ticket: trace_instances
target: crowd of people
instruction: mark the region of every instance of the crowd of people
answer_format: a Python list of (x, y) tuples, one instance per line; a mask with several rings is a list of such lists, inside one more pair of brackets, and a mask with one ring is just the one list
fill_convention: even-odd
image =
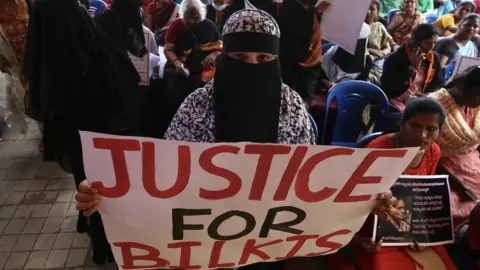
[[(100, 265), (114, 260), (97, 209), (102, 197), (85, 180), (78, 130), (89, 130), (120, 135), (142, 136), (190, 142), (249, 142), (291, 144), (315, 144), (317, 140), (309, 111), (316, 95), (324, 95), (337, 84), (347, 80), (367, 81), (380, 87), (389, 99), (391, 112), (401, 115), (401, 120), (392, 122), (392, 129), (370, 143), (368, 148), (390, 148), (421, 147), (419, 151), (404, 173), (408, 175), (449, 174), (451, 183), (452, 212), (457, 242), (451, 245), (425, 247), (415, 244), (410, 247), (381, 247), (382, 241), (372, 242), (373, 215), (388, 219), (399, 216), (396, 206), (401, 203), (388, 192), (380, 195), (371, 215), (349, 245), (333, 255), (313, 258), (294, 258), (280, 262), (254, 264), (239, 269), (389, 269), (468, 269), (480, 269), (480, 154), (480, 66), (473, 66), (451, 78), (446, 78), (446, 68), (461, 56), (478, 57), (480, 21), (479, 0), (372, 0), (360, 32), (354, 55), (321, 38), (322, 13), (330, 7), (330, 1), (304, 0), (215, 0), (211, 1), (189, 0), (178, 1), (168, 0), (1, 0), (0, 5), (0, 71), (18, 82), (10, 92), (7, 109), (16, 114), (25, 113), (37, 121), (44, 135), (45, 160), (57, 160), (64, 169), (73, 173), (78, 189), (76, 196), (79, 213), (78, 232), (90, 232), (94, 249), (94, 262)], [(142, 57), (147, 53), (151, 56), (150, 85), (138, 86), (140, 78), (128, 54)], [(149, 44), (145, 46), (144, 34), (150, 35)]]

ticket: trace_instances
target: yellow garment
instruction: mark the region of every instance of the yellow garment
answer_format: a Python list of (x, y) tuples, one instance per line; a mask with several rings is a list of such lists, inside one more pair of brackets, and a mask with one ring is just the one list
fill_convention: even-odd
[(475, 109), (473, 128), (466, 122), (461, 110), (455, 101), (445, 89), (441, 89), (430, 94), (430, 97), (438, 100), (442, 104), (446, 111), (446, 117), (443, 129), (442, 130), (442, 134), (437, 140), (437, 142), (441, 148), (442, 156), (451, 156), (477, 145), (480, 143), (480, 107)]
[(456, 26), (455, 21), (454, 15), (452, 14), (445, 14), (438, 18), (433, 24), (435, 26), (436, 26), (442, 36), (444, 36), (444, 37), (452, 35), (453, 33), (447, 30), (447, 27), (452, 26)]

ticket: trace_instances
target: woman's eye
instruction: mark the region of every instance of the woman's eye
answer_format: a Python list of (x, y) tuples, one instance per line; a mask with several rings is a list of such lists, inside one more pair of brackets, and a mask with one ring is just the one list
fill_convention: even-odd
[(262, 55), (258, 57), (258, 61), (261, 63), (263, 63), (267, 61), (268, 59), (268, 57), (263, 55)]
[(268, 62), (272, 60), (273, 60), (274, 57), (273, 57), (269, 55), (259, 55), (257, 58), (258, 62), (263, 63)]

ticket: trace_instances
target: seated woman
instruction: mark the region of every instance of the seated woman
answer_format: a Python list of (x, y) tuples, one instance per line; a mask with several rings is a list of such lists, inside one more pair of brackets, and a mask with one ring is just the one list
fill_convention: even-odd
[(400, 111), (404, 110), (407, 103), (412, 97), (421, 96), (428, 92), (431, 92), (440, 89), (442, 83), (441, 72), (440, 57), (433, 51), (438, 35), (438, 31), (432, 25), (426, 24), (421, 24), (416, 28), (410, 41), (403, 45), (386, 59), (383, 68), (383, 72), (381, 80), (381, 87), (394, 107)]
[(145, 25), (154, 33), (156, 37), (156, 41), (158, 45), (163, 46), (165, 42), (165, 36), (167, 32), (169, 25), (178, 17), (180, 6), (176, 4), (173, 0), (156, 0), (149, 4), (146, 10)]
[(460, 23), (458, 31), (453, 35), (449, 37), (443, 39), (438, 42), (435, 47), (435, 51), (440, 55), (441, 64), (444, 69), (452, 60), (459, 56), (478, 57), (478, 49), (476, 45), (471, 39), (477, 34), (480, 26), (480, 15), (472, 13), (465, 16)]
[[(165, 139), (195, 142), (238, 142), (242, 141), (259, 142), (267, 142), (285, 144), (314, 144), (315, 139), (309, 118), (300, 96), (281, 81), (280, 66), (278, 56), (280, 31), (274, 19), (264, 11), (256, 10), (242, 10), (233, 14), (226, 23), (223, 32), (225, 45), (223, 54), (218, 59), (215, 78), (204, 87), (197, 90), (187, 97), (178, 110), (165, 135)], [(197, 124), (191, 126), (192, 121)], [(258, 26), (253, 24), (261, 22)], [(254, 40), (259, 42), (250, 42)]]
[[(469, 246), (473, 249), (478, 249), (479, 238), (477, 233), (470, 232), (464, 235), (463, 234), (469, 222), (474, 226), (478, 226), (478, 219), (471, 220), (472, 210), (478, 204), (480, 196), (480, 156), (477, 149), (480, 144), (480, 67), (472, 66), (456, 76), (442, 89), (430, 95), (441, 103), (446, 109), (446, 118), (445, 127), (437, 142), (442, 150), (442, 157), (439, 164), (439, 172), (451, 175), (450, 179), (451, 193), (451, 205), (454, 227), (457, 233), (457, 243), (448, 250), (458, 264), (470, 264), (469, 260), (473, 260), (469, 250), (462, 243), (469, 242), (478, 244)], [(463, 267), (461, 269), (475, 269)]]
[(457, 8), (454, 13), (445, 14), (438, 18), (433, 24), (438, 30), (441, 36), (446, 37), (456, 33), (458, 29), (458, 25), (465, 15), (473, 12), (476, 8), (475, 2), (468, 0), (463, 0)]
[(323, 55), (322, 68), (329, 81), (333, 83), (337, 83), (346, 80), (362, 80), (367, 81), (371, 69), (373, 65), (371, 59), (367, 57), (367, 48), (368, 38), (370, 34), (370, 25), (363, 23), (358, 41), (355, 49), (354, 56), (337, 45), (332, 47)]
[(166, 104), (167, 117), (171, 119), (180, 105), (187, 96), (195, 90), (203, 85), (211, 79), (215, 71), (215, 63), (223, 48), (222, 37), (217, 26), (210, 20), (206, 19), (206, 8), (200, 0), (184, 0), (181, 4), (180, 17), (172, 22), (169, 28), (166, 36), (165, 55), (168, 60), (165, 75), (166, 90), (168, 97)]
[(440, 161), (440, 165), (444, 172), (447, 172), (453, 175), (450, 180), (457, 180), (452, 183), (451, 196), (452, 212), (455, 228), (459, 229), (469, 221), (469, 216), (472, 210), (476, 205), (480, 196), (480, 156), (477, 149), (480, 143), (480, 67), (474, 66), (469, 68), (455, 77), (442, 89), (429, 95), (438, 100), (446, 109), (446, 117), (445, 128), (437, 141), (442, 151), (442, 157)]
[[(382, 135), (370, 143), (366, 148), (394, 148), (421, 147), (419, 151), (404, 173), (408, 175), (434, 175), (440, 158), (440, 148), (435, 142), (445, 121), (445, 111), (441, 104), (433, 98), (421, 97), (413, 100), (408, 104), (404, 112), (399, 132)], [(340, 254), (332, 255), (329, 261), (333, 270), (414, 270), (418, 269), (431, 270), (443, 269), (448, 270), (457, 269), (449, 257), (443, 245), (424, 248), (414, 245), (410, 247), (381, 247), (382, 242), (371, 243), (374, 221), (373, 216), (370, 216), (360, 231), (354, 237), (349, 246), (355, 253), (356, 263), (350, 263)], [(396, 218), (400, 215), (395, 214), (388, 219)], [(401, 200), (395, 208), (401, 208)]]
[[(305, 144), (310, 145), (315, 143), (315, 135), (308, 114), (301, 97), (297, 93), (282, 82), (278, 56), (279, 50), (280, 30), (275, 20), (265, 11), (245, 9), (232, 14), (223, 28), (225, 51), (219, 58), (215, 78), (204, 87), (193, 92), (182, 104), (165, 135), (166, 139), (172, 140), (207, 143), (220, 142), (246, 142), (289, 144)], [(325, 256), (314, 258), (298, 258), (272, 263), (262, 263), (241, 267), (242, 270), (270, 270), (283, 269), (285, 263), (287, 269), (298, 269), (307, 270), (316, 269), (313, 260), (325, 260)], [(97, 211), (101, 196), (92, 189), (88, 181), (83, 181), (76, 196), (77, 206), (87, 216)], [(393, 202), (391, 193), (384, 193), (375, 208), (388, 207)], [(287, 268), (292, 264), (294, 268)]]
[(456, 3), (453, 1), (455, 0), (434, 0), (437, 2), (436, 5), (440, 5), (436, 8), (436, 13), (438, 16), (442, 16), (446, 14), (452, 13), (454, 12), (456, 8)]
[(366, 17), (365, 22), (370, 26), (371, 30), (368, 40), (367, 46), (367, 50), (369, 55), (373, 62), (373, 67), (370, 73), (372, 79), (371, 82), (377, 85), (380, 85), (380, 80), (382, 72), (383, 61), (385, 57), (398, 48), (398, 45), (394, 42), (392, 37), (387, 31), (383, 24), (377, 21), (380, 9), (380, 4), (379, 0), (372, 0), (369, 10)]
[(404, 0), (402, 6), (401, 11), (397, 12), (392, 18), (388, 28), (389, 33), (392, 35), (393, 39), (397, 44), (401, 45), (405, 43), (412, 35), (412, 31), (416, 26), (425, 22), (425, 18), (421, 13), (417, 11), (417, 0)]
[(207, 18), (213, 22), (219, 27), (220, 27), (225, 11), (228, 5), (226, 0), (215, 0), (211, 2), (213, 3), (207, 5)]

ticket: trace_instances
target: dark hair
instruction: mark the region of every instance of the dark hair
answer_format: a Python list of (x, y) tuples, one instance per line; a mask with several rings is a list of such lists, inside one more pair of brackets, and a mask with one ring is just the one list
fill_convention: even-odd
[(480, 87), (480, 66), (471, 66), (458, 74), (452, 79), (449, 80), (445, 86), (445, 88), (449, 89), (451, 88), (458, 87), (464, 89), (470, 89), (476, 87)]
[(403, 123), (407, 121), (411, 118), (418, 114), (428, 113), (435, 114), (439, 115), (439, 124), (440, 129), (442, 127), (445, 121), (446, 113), (444, 108), (440, 102), (435, 99), (428, 97), (419, 97), (411, 100), (407, 105), (403, 113), (402, 122)]
[(458, 9), (463, 6), (467, 5), (471, 5), (473, 9), (473, 12), (476, 8), (476, 4), (473, 1), (469, 0), (463, 0), (457, 8)]
[(419, 42), (426, 39), (430, 38), (434, 36), (438, 36), (440, 34), (439, 33), (436, 27), (431, 24), (419, 24), (418, 26), (414, 28), (412, 35), (414, 41)]
[(380, 12), (381, 8), (381, 4), (379, 0), (372, 0), (372, 4), (375, 4), (376, 5), (379, 12)]
[[(401, 3), (400, 10), (403, 11), (404, 11), (404, 7), (405, 3), (407, 0), (402, 0), (402, 5)], [(418, 11), (418, 5), (419, 3), (418, 2), (420, 1), (416, 0), (414, 2), (416, 3), (415, 10)]]
[(472, 20), (470, 19), (475, 19), (479, 21), (480, 21), (480, 15), (475, 13), (470, 13), (466, 15), (462, 18), (462, 19), (458, 25), (460, 26), (467, 21)]

